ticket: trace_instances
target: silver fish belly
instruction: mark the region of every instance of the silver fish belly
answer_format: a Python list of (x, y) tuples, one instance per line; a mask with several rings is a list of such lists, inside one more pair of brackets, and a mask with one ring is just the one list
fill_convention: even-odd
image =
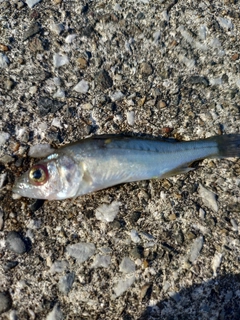
[(177, 142), (178, 141), (145, 139), (110, 135), (98, 136), (81, 140), (75, 143), (67, 145), (57, 150), (45, 159), (41, 161), (31, 168), (16, 181), (12, 191), (26, 197), (53, 200), (58, 200), (76, 197), (85, 194), (109, 187), (117, 184), (155, 178), (163, 178), (193, 170), (190, 165), (195, 161), (207, 158), (215, 158), (240, 157), (240, 135), (236, 134), (231, 135), (217, 136), (201, 140)]

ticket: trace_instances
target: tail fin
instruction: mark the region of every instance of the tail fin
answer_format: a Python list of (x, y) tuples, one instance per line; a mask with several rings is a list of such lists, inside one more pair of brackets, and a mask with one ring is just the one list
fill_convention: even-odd
[(238, 157), (240, 157), (240, 134), (228, 134), (230, 135), (226, 135), (211, 137), (207, 139), (217, 142), (218, 147), (219, 151), (219, 158)]

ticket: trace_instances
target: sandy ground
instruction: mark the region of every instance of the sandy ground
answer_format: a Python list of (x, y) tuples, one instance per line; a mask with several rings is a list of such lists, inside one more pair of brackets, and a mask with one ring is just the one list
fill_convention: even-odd
[[(93, 134), (114, 133), (147, 134), (154, 137), (162, 136), (190, 140), (231, 133), (239, 133), (240, 87), (240, 44), (239, 40), (240, 20), (240, 2), (236, 0), (196, 1), (112, 1), (81, 1), (43, 0), (31, 7), (36, 1), (0, 0), (0, 186), (0, 290), (2, 294), (0, 304), (0, 319), (180, 319), (240, 319), (240, 285), (239, 270), (240, 248), (239, 236), (240, 228), (239, 159), (217, 160), (203, 160), (195, 171), (167, 179), (121, 185), (78, 198), (72, 203), (68, 200), (39, 203), (27, 198), (18, 199), (11, 192), (13, 181), (35, 161), (29, 154), (33, 145), (46, 144), (57, 147)], [(78, 261), (82, 253), (71, 254), (70, 246), (81, 243), (85, 246), (91, 244), (91, 249), (86, 262)], [(113, 209), (117, 214), (113, 222), (105, 222), (97, 219), (98, 208), (107, 214)]]

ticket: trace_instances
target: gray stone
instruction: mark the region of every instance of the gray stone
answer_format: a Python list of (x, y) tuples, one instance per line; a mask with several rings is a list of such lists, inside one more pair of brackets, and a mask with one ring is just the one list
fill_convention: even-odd
[(47, 97), (40, 97), (37, 104), (40, 116), (44, 116), (48, 114), (49, 113), (54, 113), (63, 107), (65, 103), (57, 100), (53, 100)]
[(11, 296), (8, 291), (2, 291), (4, 292), (0, 292), (0, 314), (1, 314), (11, 309), (12, 304), (12, 300)]
[(15, 231), (10, 231), (12, 232), (9, 232), (6, 238), (6, 245), (9, 250), (17, 254), (23, 254), (26, 252), (27, 248), (25, 243), (20, 235), (20, 234)]
[(40, 31), (40, 27), (38, 23), (34, 22), (36, 23), (33, 23), (23, 34), (23, 41), (27, 40), (28, 39), (36, 34)]

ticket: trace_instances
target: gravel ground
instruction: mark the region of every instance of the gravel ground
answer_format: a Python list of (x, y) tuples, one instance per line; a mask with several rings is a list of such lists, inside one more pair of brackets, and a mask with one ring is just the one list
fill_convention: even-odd
[(240, 0), (194, 1), (173, 0), (111, 1), (25, 0), (0, 1), (0, 198), (0, 319), (150, 319), (240, 319), (240, 282), (239, 273), (240, 243), (239, 238), (240, 228), (239, 159), (217, 160), (203, 160), (195, 171), (167, 179), (127, 184), (114, 187), (69, 201), (41, 202), (13, 196), (11, 191), (13, 180), (34, 163), (35, 145), (42, 144), (57, 147), (92, 134), (115, 133), (147, 134), (154, 137), (163, 136), (187, 140), (202, 138), (218, 134), (239, 133), (240, 89), (240, 44), (239, 40), (240, 20)]

